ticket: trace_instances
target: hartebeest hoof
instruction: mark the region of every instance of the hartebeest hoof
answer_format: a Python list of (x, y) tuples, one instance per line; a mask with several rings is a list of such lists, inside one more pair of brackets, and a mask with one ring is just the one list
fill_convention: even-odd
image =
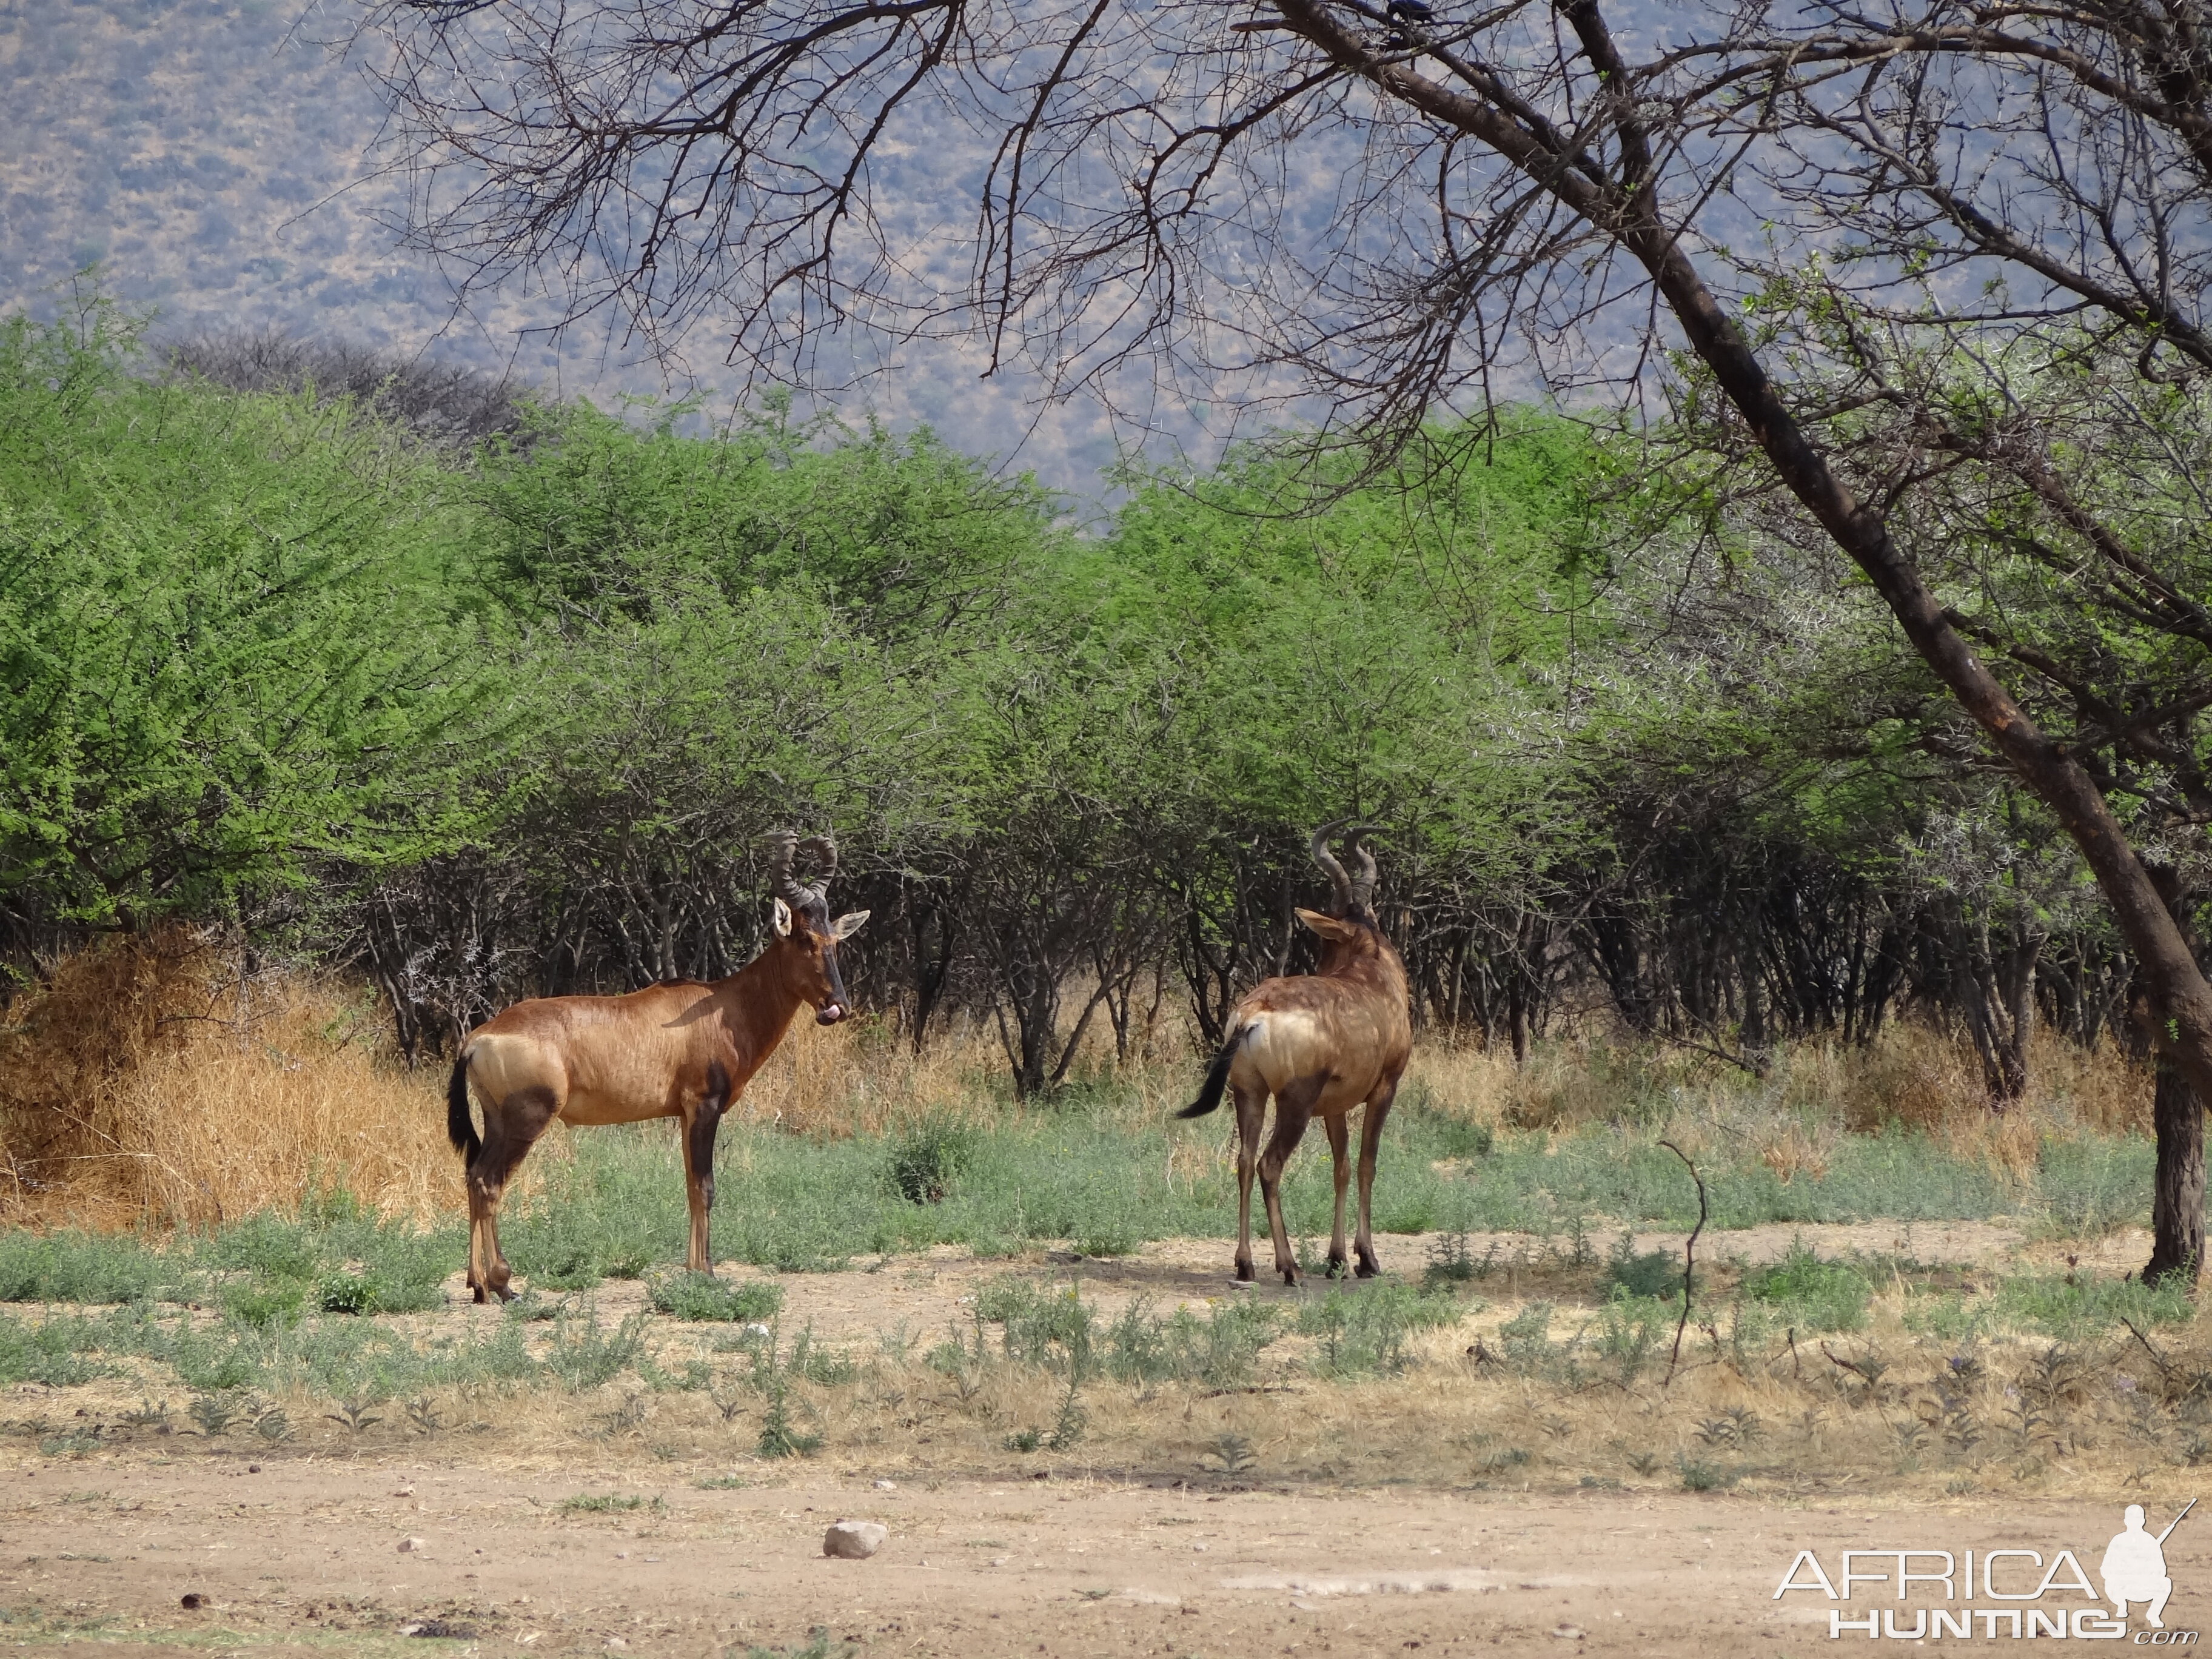
[(1350, 1266), (1347, 1259), (1340, 1255), (1330, 1255), (1325, 1265), (1325, 1276), (1331, 1279), (1339, 1279), (1346, 1276)]

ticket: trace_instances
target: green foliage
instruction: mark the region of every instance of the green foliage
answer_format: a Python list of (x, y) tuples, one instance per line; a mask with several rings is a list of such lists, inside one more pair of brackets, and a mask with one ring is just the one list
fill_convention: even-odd
[(1999, 1280), (1994, 1298), (1993, 1317), (2016, 1328), (2047, 1334), (2065, 1342), (2078, 1343), (2118, 1333), (2123, 1318), (2139, 1328), (2185, 1322), (2196, 1314), (2188, 1287), (2172, 1276), (2153, 1287), (2137, 1279), (2114, 1280), (2086, 1274), (2008, 1276)]
[(665, 1502), (658, 1496), (606, 1494), (576, 1494), (562, 1500), (557, 1507), (560, 1512), (572, 1514), (610, 1514), (648, 1510), (656, 1515), (665, 1513)]
[(1820, 1261), (1809, 1248), (1796, 1241), (1783, 1261), (1747, 1273), (1742, 1283), (1745, 1294), (1784, 1313), (1798, 1329), (1813, 1332), (1856, 1330), (1863, 1324), (1873, 1287), (1859, 1271), (1843, 1263)]
[(1297, 1314), (1297, 1330), (1318, 1340), (1314, 1369), (1318, 1375), (1341, 1379), (1393, 1374), (1409, 1364), (1405, 1340), (1413, 1331), (1455, 1324), (1467, 1310), (1448, 1293), (1423, 1292), (1399, 1284), (1375, 1283), (1355, 1289), (1334, 1289), (1320, 1299), (1307, 1302)]
[(37, 1302), (91, 1304), (135, 1303), (179, 1297), (185, 1271), (179, 1261), (160, 1255), (136, 1237), (64, 1231), (42, 1235), (14, 1231), (0, 1234), (0, 1302)]
[(488, 620), (466, 596), (467, 524), (440, 471), (372, 417), (303, 397), (251, 398), (132, 377), (131, 329), (105, 312), (87, 338), (15, 318), (0, 324), (0, 894), (33, 895), (57, 915), (100, 921), (166, 910), (222, 914), (242, 894), (301, 885), (329, 860), (386, 868), (455, 844), (471, 830), (461, 771), (489, 710)]
[(936, 1204), (945, 1199), (967, 1155), (972, 1137), (964, 1127), (944, 1118), (927, 1118), (912, 1122), (896, 1134), (890, 1151), (888, 1176), (893, 1190), (909, 1203)]
[(1633, 1250), (1632, 1235), (1625, 1233), (1607, 1261), (1604, 1283), (1620, 1295), (1630, 1297), (1674, 1297), (1681, 1291), (1683, 1266), (1669, 1254), (1660, 1252), (1638, 1253)]
[(785, 1298), (782, 1286), (758, 1279), (732, 1285), (708, 1273), (689, 1273), (657, 1279), (649, 1290), (653, 1307), (682, 1320), (702, 1322), (767, 1322), (780, 1315)]
[(33, 1382), (52, 1387), (76, 1386), (109, 1373), (110, 1367), (87, 1357), (83, 1350), (89, 1346), (87, 1328), (64, 1318), (50, 1318), (34, 1322), (0, 1316), (0, 1383)]
[(544, 1361), (546, 1369), (572, 1393), (581, 1393), (610, 1382), (634, 1364), (642, 1352), (646, 1316), (640, 1312), (628, 1316), (611, 1330), (600, 1325), (589, 1305), (573, 1312), (564, 1311), (555, 1322), (554, 1332)]

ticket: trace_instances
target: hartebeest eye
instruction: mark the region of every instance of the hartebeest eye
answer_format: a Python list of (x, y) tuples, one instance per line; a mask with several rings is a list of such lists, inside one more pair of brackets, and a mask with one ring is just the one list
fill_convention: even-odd
[(832, 933), (835, 939), (841, 941), (857, 933), (871, 915), (872, 911), (860, 910), (839, 917), (833, 925)]

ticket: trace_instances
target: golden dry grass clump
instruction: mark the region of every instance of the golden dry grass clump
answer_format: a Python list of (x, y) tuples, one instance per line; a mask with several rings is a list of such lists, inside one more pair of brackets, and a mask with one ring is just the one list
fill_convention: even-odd
[(459, 1203), (436, 1079), (379, 1062), (374, 1008), (337, 986), (309, 978), (278, 977), (245, 981), (204, 935), (177, 928), (110, 938), (63, 959), (45, 985), (15, 1001), (0, 1033), (0, 1210), (12, 1222), (96, 1226), (215, 1223), (263, 1208), (289, 1212), (308, 1194), (341, 1183), (386, 1212), (424, 1214)]
[[(408, 1071), (391, 1055), (374, 994), (313, 973), (265, 973), (246, 980), (206, 936), (176, 928), (112, 938), (67, 957), (0, 1022), (0, 1213), (17, 1221), (108, 1225), (212, 1223), (264, 1208), (290, 1209), (308, 1192), (341, 1182), (387, 1212), (452, 1212), (460, 1201), (456, 1160), (445, 1143), (442, 1071)], [(2108, 1042), (2092, 1053), (2044, 1033), (2031, 1048), (2029, 1094), (2003, 1115), (1990, 1112), (1972, 1048), (1961, 1036), (1897, 1020), (1868, 1046), (1818, 1038), (1778, 1047), (1757, 1078), (1692, 1046), (1629, 1041), (1593, 1014), (1570, 1036), (1538, 1044), (1524, 1066), (1476, 1041), (1426, 1035), (1418, 1043), (1399, 1103), (1510, 1130), (1559, 1134), (1607, 1124), (1672, 1136), (1692, 1155), (1748, 1153), (1786, 1180), (1824, 1176), (1845, 1136), (1902, 1123), (1952, 1152), (2022, 1176), (2051, 1137), (2148, 1133), (2152, 1078)], [(1002, 1127), (1033, 1109), (1011, 1097), (999, 1035), (989, 1021), (956, 1016), (918, 1053), (888, 1019), (862, 1018), (824, 1030), (802, 1017), (737, 1104), (741, 1118), (819, 1139), (894, 1133), (920, 1117)], [(1101, 1023), (1073, 1066), (1087, 1109), (1122, 1129), (1157, 1126), (1192, 1097), (1205, 1056), (1164, 1028), (1120, 1058)], [(524, 1170), (526, 1188), (566, 1148), (558, 1136)]]

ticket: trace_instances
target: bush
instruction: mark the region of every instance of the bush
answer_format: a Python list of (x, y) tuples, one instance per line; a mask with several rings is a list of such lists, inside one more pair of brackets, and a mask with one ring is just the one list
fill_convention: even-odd
[(1632, 1235), (1625, 1234), (1607, 1260), (1604, 1282), (1616, 1292), (1632, 1298), (1671, 1299), (1681, 1288), (1682, 1264), (1669, 1254), (1661, 1252), (1635, 1253)]
[(580, 1316), (563, 1313), (556, 1322), (554, 1334), (544, 1358), (544, 1366), (572, 1393), (582, 1393), (609, 1382), (634, 1363), (643, 1351), (644, 1313), (633, 1314), (611, 1331), (599, 1325), (592, 1310), (586, 1307)]
[(2172, 1277), (2154, 1287), (2133, 1279), (2116, 1280), (2074, 1274), (2008, 1278), (1999, 1280), (1994, 1299), (1996, 1317), (2005, 1323), (2037, 1331), (2068, 1342), (2087, 1340), (2115, 1329), (2124, 1317), (2138, 1326), (2187, 1322), (2196, 1312), (2187, 1287)]
[(887, 1174), (891, 1188), (909, 1203), (933, 1204), (940, 1202), (951, 1193), (954, 1181), (969, 1156), (971, 1138), (966, 1130), (945, 1119), (927, 1119), (908, 1125), (893, 1143), (888, 1158)]
[(1300, 1310), (1296, 1328), (1321, 1340), (1315, 1369), (1321, 1375), (1346, 1379), (1395, 1372), (1406, 1366), (1405, 1338), (1414, 1330), (1455, 1323), (1465, 1310), (1448, 1294), (1425, 1293), (1397, 1285), (1373, 1285), (1359, 1290), (1333, 1289), (1323, 1299), (1309, 1303)]
[(0, 1383), (33, 1382), (52, 1387), (74, 1387), (109, 1373), (111, 1368), (86, 1356), (81, 1350), (96, 1341), (96, 1332), (79, 1321), (50, 1319), (33, 1324), (0, 1316)]
[(1789, 1322), (1799, 1329), (1814, 1332), (1854, 1331), (1863, 1324), (1873, 1287), (1858, 1271), (1842, 1263), (1820, 1261), (1809, 1248), (1797, 1242), (1782, 1261), (1753, 1271), (1742, 1281), (1746, 1295), (1759, 1302), (1786, 1309)]
[(178, 1291), (179, 1269), (136, 1238), (66, 1231), (42, 1236), (15, 1231), (0, 1236), (0, 1302), (37, 1302), (109, 1304), (146, 1302)]
[(650, 1299), (654, 1309), (680, 1320), (698, 1322), (766, 1322), (779, 1316), (786, 1298), (782, 1286), (759, 1279), (732, 1285), (705, 1273), (687, 1273), (659, 1279), (650, 1286)]

